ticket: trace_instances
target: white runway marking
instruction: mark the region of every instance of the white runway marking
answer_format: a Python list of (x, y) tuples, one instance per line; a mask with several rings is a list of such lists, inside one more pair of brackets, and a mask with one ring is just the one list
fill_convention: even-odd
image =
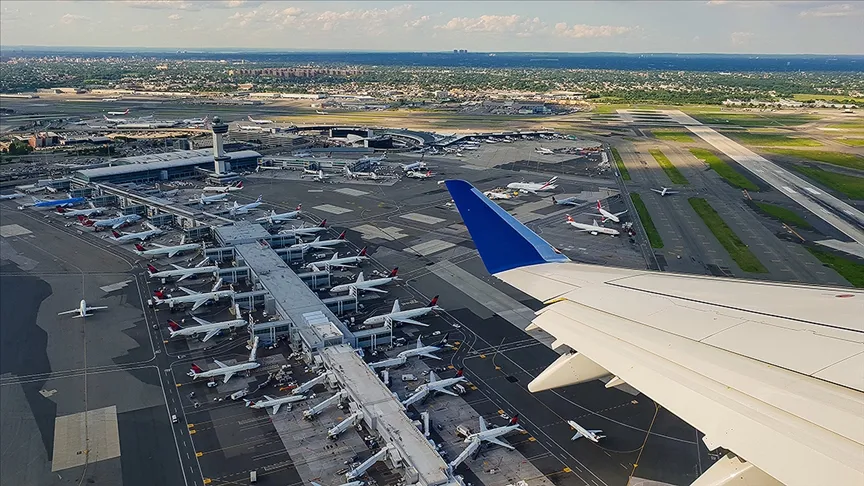
[(429, 216), (418, 213), (409, 213), (407, 214), (400, 215), (400, 217), (406, 219), (426, 224), (432, 225), (440, 223), (446, 221), (445, 219)]
[(115, 283), (100, 287), (103, 292), (108, 293), (122, 289), (126, 287), (132, 281), (131, 279), (120, 282)]
[(10, 237), (26, 235), (32, 233), (31, 231), (17, 224), (11, 224), (7, 225), (0, 226), (0, 237)]
[(404, 233), (402, 228), (394, 226), (379, 228), (369, 224), (365, 224), (351, 229), (360, 233), (363, 239), (373, 239), (377, 238), (392, 241), (407, 237), (408, 235)]
[(341, 188), (334, 191), (335, 192), (340, 193), (351, 196), (361, 196), (369, 194), (368, 192), (354, 189), (352, 188)]
[(315, 209), (337, 215), (353, 211), (353, 210), (333, 205), (329, 204), (324, 204), (322, 205), (316, 206), (312, 209)]
[(443, 251), (456, 245), (453, 243), (441, 240), (434, 239), (429, 241), (412, 246), (405, 249), (406, 252), (418, 254), (424, 256)]

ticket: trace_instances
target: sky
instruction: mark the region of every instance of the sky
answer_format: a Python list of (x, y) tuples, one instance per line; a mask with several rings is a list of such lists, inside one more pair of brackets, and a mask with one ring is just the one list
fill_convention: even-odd
[(725, 0), (673, 1), (522, 1), (518, 2), (480, 1), (393, 1), (310, 2), (234, 0), (153, 0), (47, 1), (3, 0), (0, 4), (0, 46), (22, 45), (55, 46), (202, 48), (254, 48), (320, 50), (446, 51), (459, 48), (477, 52), (656, 52), (768, 54), (864, 54), (864, 2), (768, 0), (742, 1)]

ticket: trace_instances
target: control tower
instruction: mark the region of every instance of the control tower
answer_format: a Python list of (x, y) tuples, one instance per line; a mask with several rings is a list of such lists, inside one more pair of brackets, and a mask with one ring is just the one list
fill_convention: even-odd
[(223, 137), (228, 131), (228, 125), (221, 122), (221, 120), (217, 115), (213, 120), (212, 126), (213, 140), (214, 158), (215, 172), (217, 177), (225, 174), (228, 172), (226, 164), (231, 158), (225, 154), (223, 146)]

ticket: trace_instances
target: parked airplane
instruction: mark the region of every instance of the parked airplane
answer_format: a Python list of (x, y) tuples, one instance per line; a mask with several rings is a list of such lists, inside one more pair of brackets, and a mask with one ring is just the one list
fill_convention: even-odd
[(154, 226), (148, 222), (143, 223), (149, 228), (148, 230), (132, 233), (127, 233), (119, 232), (116, 230), (112, 230), (113, 239), (116, 241), (121, 243), (135, 240), (144, 241), (154, 236), (164, 233), (162, 230)]
[(382, 161), (386, 159), (387, 155), (385, 152), (383, 155), (376, 157), (372, 157), (365, 155), (359, 159), (358, 159), (357, 163), (370, 163), (373, 165), (378, 165)]
[(422, 356), (437, 359), (442, 359), (431, 353), (440, 351), (447, 345), (448, 333), (439, 341), (439, 346), (429, 345), (423, 345), (423, 344), (419, 335), (415, 347), (415, 348), (400, 352), (396, 357), (401, 359), (402, 358), (406, 359), (415, 356)]
[(131, 121), (127, 118), (110, 118), (107, 116), (103, 116), (104, 120), (109, 123), (121, 124), (125, 124)]
[(420, 171), (408, 171), (406, 175), (406, 177), (418, 179), (422, 179), (431, 178), (433, 174), (432, 173), (431, 171), (422, 172)]
[(431, 394), (438, 393), (443, 393), (458, 397), (458, 394), (448, 389), (448, 387), (467, 380), (464, 378), (462, 369), (460, 369), (454, 378), (444, 379), (439, 379), (434, 371), (430, 371), (428, 383), (418, 386), (412, 395), (402, 402), (403, 407), (407, 407), (426, 398)]
[(244, 400), (246, 406), (255, 409), (264, 409), (272, 407), (272, 414), (276, 415), (283, 404), (289, 404), (301, 401), (307, 398), (305, 395), (290, 395), (277, 398), (274, 398), (264, 394), (263, 398), (257, 401), (251, 400)]
[(656, 189), (652, 188), (651, 190), (661, 195), (662, 196), (672, 195), (678, 193), (678, 191), (674, 191), (666, 187), (661, 187), (661, 189)]
[(234, 308), (234, 314), (237, 319), (213, 323), (192, 315), (192, 318), (199, 323), (199, 326), (189, 327), (184, 328), (173, 320), (169, 320), (168, 324), (170, 328), (170, 337), (173, 338), (179, 336), (184, 337), (195, 336), (203, 333), (204, 335), (200, 342), (205, 342), (224, 330), (228, 330), (248, 326), (248, 322), (240, 317), (241, 315), (239, 305), (235, 303)]
[(78, 308), (58, 313), (58, 316), (63, 315), (75, 314), (72, 318), (80, 318), (92, 316), (93, 314), (87, 312), (96, 310), (107, 309), (107, 306), (88, 306), (85, 300), (83, 298), (79, 304)]
[(207, 196), (203, 193), (198, 196), (200, 197), (188, 199), (190, 203), (197, 203), (201, 205), (205, 205), (225, 200), (228, 196), (228, 192), (224, 192), (218, 194)]
[[(441, 307), (437, 306), (438, 296), (436, 295), (427, 306), (403, 311), (398, 300), (395, 299), (391, 312), (386, 314), (371, 317), (365, 320), (363, 324), (372, 325), (384, 323), (391, 325), (395, 322), (403, 324), (409, 324), (426, 327), (429, 325), (416, 321), (414, 318), (423, 316), (431, 312), (439, 310), (443, 310)], [(419, 344), (419, 336), (418, 338), (418, 346)]]
[(363, 272), (359, 273), (355, 282), (347, 284), (338, 285), (330, 289), (330, 293), (337, 293), (348, 292), (352, 295), (356, 295), (360, 291), (371, 291), (381, 293), (386, 293), (388, 292), (377, 288), (377, 286), (386, 284), (396, 280), (401, 280), (397, 277), (398, 267), (395, 267), (387, 277), (369, 280), (365, 280)]
[(13, 194), (0, 195), (0, 200), (10, 200), (22, 197), (26, 196), (25, 195), (20, 193), (11, 193)]
[(122, 98), (105, 98), (100, 101), (104, 102), (115, 102), (120, 100)]
[(586, 429), (573, 420), (567, 420), (567, 422), (575, 431), (576, 429), (576, 433), (571, 439), (571, 441), (584, 437), (593, 442), (598, 443), (602, 439), (606, 437), (601, 430), (592, 430)]
[(121, 116), (128, 115), (130, 111), (131, 110), (127, 108), (127, 109), (121, 112), (119, 111), (108, 111), (107, 114), (111, 116)]
[(369, 258), (366, 256), (367, 248), (364, 246), (356, 256), (343, 257), (339, 257), (336, 251), (330, 259), (320, 260), (306, 264), (305, 267), (313, 271), (319, 271), (321, 267), (328, 271), (330, 271), (335, 268), (339, 268), (343, 269), (348, 268), (354, 268)]
[(215, 276), (219, 269), (217, 265), (204, 265), (210, 261), (207, 257), (193, 267), (184, 267), (174, 264), (170, 265), (175, 269), (160, 271), (150, 264), (147, 265), (150, 278), (164, 279), (172, 277), (181, 277), (176, 281), (181, 281), (186, 279), (195, 275), (212, 274)]
[(593, 235), (606, 234), (613, 236), (617, 236), (621, 234), (617, 229), (603, 227), (597, 224), (596, 220), (594, 220), (592, 225), (577, 222), (569, 215), (567, 215), (566, 223), (580, 230), (589, 232)]
[(271, 210), (271, 214), (267, 216), (255, 219), (256, 222), (269, 222), (272, 226), (272, 224), (284, 222), (290, 220), (298, 219), (300, 217), (301, 209), (302, 204), (298, 204), (294, 211), (276, 214), (274, 210)]
[(304, 169), (304, 173), (301, 174), (301, 178), (311, 177), (314, 181), (319, 182), (323, 182), (327, 180), (330, 176), (324, 173), (323, 170), (317, 170), (317, 171), (309, 169)]
[(89, 217), (95, 215), (99, 215), (108, 209), (104, 207), (95, 207), (91, 202), (90, 204), (91, 207), (87, 209), (71, 210), (66, 209), (62, 207), (57, 207), (56, 210), (57, 212), (65, 217), (73, 217), (82, 216)]
[(266, 119), (254, 119), (251, 115), (247, 117), (250, 122), (257, 124), (272, 124), (275, 122), (274, 121)]
[(526, 192), (536, 194), (537, 192), (553, 190), (558, 186), (553, 183), (558, 180), (556, 176), (544, 183), (517, 182), (511, 183), (506, 186), (509, 189), (517, 190), (521, 192)]
[[(44, 200), (33, 198), (33, 203), (28, 205), (37, 208), (51, 208), (64, 207), (62, 208), (71, 207), (86, 202), (86, 199), (82, 197), (73, 197), (75, 198), (70, 198), (55, 200)], [(24, 205), (18, 208), (23, 209)]]
[(483, 441), (489, 442), (511, 450), (516, 448), (498, 438), (515, 431), (519, 431), (523, 430), (518, 424), (518, 414), (513, 416), (508, 425), (494, 428), (488, 429), (485, 421), (483, 417), (479, 417), (479, 431), (468, 436), (463, 442), (468, 444), (476, 442), (479, 443)]
[(625, 214), (627, 210), (617, 213), (612, 213), (608, 211), (603, 208), (600, 201), (598, 199), (597, 204), (597, 208), (600, 214), (595, 215), (597, 216), (601, 216), (601, 222), (605, 222), (607, 219), (612, 221), (616, 223), (620, 223), (620, 219), (619, 216)]
[(553, 150), (541, 147), (537, 147), (539, 148), (535, 148), (535, 152), (542, 155), (553, 155), (554, 151)]
[(168, 258), (171, 258), (178, 254), (188, 251), (202, 249), (202, 243), (193, 243), (185, 244), (185, 235), (181, 239), (180, 244), (168, 246), (154, 243), (152, 244), (158, 248), (153, 248), (147, 249), (137, 242), (135, 245), (137, 255), (146, 256), (167, 255)]
[(296, 236), (304, 236), (313, 235), (319, 232), (323, 231), (327, 231), (326, 223), (326, 219), (316, 226), (305, 226), (305, 224), (298, 227), (293, 227), (289, 229), (284, 229), (279, 231), (279, 234), (290, 234)]
[(230, 214), (234, 215), (239, 214), (245, 214), (252, 210), (256, 209), (263, 204), (262, 199), (263, 195), (259, 195), (255, 202), (242, 205), (239, 205), (235, 200), (233, 206), (229, 209)]
[(553, 204), (557, 205), (561, 205), (576, 206), (583, 203), (574, 196), (562, 199), (558, 199), (554, 196), (551, 197)]
[(214, 284), (210, 292), (201, 293), (181, 286), (178, 288), (187, 294), (175, 297), (169, 295), (165, 295), (161, 289), (154, 292), (154, 301), (155, 305), (167, 304), (172, 310), (177, 304), (192, 303), (191, 311), (195, 311), (206, 303), (211, 301), (216, 302), (222, 298), (233, 297), (234, 293), (234, 289), (224, 290), (219, 290), (222, 285), (223, 281), (220, 277)]
[(354, 172), (349, 169), (347, 165), (344, 168), (344, 172), (346, 178), (352, 179), (361, 179), (378, 180), (378, 175), (374, 172)]
[(310, 242), (301, 242), (290, 246), (290, 248), (298, 248), (305, 253), (307, 251), (311, 249), (325, 250), (330, 249), (335, 246), (341, 245), (346, 243), (345, 236), (345, 230), (336, 239), (322, 240), (318, 237), (314, 240)]
[(259, 337), (255, 336), (253, 342), (251, 351), (247, 362), (241, 362), (237, 364), (229, 366), (219, 361), (214, 359), (217, 368), (205, 371), (193, 363), (189, 374), (195, 381), (199, 378), (213, 378), (219, 376), (223, 376), (223, 383), (227, 383), (230, 378), (236, 373), (244, 371), (249, 371), (257, 368), (261, 365), (256, 362), (257, 348)]
[(316, 114), (322, 115), (326, 115), (330, 113), (329, 112), (318, 110), (316, 110)]
[(210, 118), (205, 116), (204, 118), (197, 119), (193, 118), (189, 119), (184, 119), (180, 121), (184, 124), (193, 125), (203, 125), (208, 123), (209, 119)]
[(115, 230), (124, 226), (129, 225), (142, 219), (140, 215), (134, 214), (130, 214), (128, 215), (123, 215), (112, 218), (100, 220), (92, 220), (83, 216), (78, 216), (79, 223), (84, 226), (91, 227), (98, 231), (103, 228), (110, 228)]
[[(530, 327), (550, 333), (560, 345), (579, 351), (566, 353), (528, 384), (528, 391), (537, 392), (586, 382), (602, 377), (615, 377), (607, 385), (628, 384), (709, 437), (708, 448), (723, 454), (697, 482), (711, 483), (716, 478), (740, 477), (742, 482), (808, 486), (814, 484), (862, 484), (864, 477), (860, 456), (864, 438), (852, 430), (864, 430), (864, 419), (857, 404), (864, 403), (864, 386), (855, 357), (861, 354), (861, 289), (855, 289), (709, 277), (574, 263), (498, 206), (483, 198), (468, 182), (451, 180), (446, 183), (489, 273), (546, 304)], [(857, 336), (848, 349), (823, 345), (839, 336)], [(718, 327), (719, 321), (741, 323), (745, 326)], [(501, 248), (520, 248), (516, 251), (501, 252)], [(813, 368), (814, 359), (824, 364)]]
[(427, 168), (426, 162), (419, 161), (414, 163), (408, 164), (402, 164), (401, 167), (403, 172), (415, 171), (420, 170), (426, 170)]
[(243, 181), (238, 181), (234, 183), (226, 186), (206, 186), (202, 188), (202, 192), (223, 192), (221, 193), (234, 192), (239, 191), (243, 189)]
[(483, 193), (488, 199), (494, 200), (506, 200), (512, 198), (511, 194), (505, 192), (491, 191), (487, 191)]

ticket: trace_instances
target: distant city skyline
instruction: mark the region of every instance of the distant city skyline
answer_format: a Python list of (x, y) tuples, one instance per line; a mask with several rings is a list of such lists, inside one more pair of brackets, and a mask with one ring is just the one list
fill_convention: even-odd
[(454, 49), (488, 52), (584, 52), (766, 54), (864, 54), (864, 3), (821, 1), (739, 1), (549, 2), (300, 2), (233, 0), (54, 1), (5, 0), (0, 7), (0, 44), (5, 47), (20, 45), (143, 48), (200, 49), (257, 48), (261, 49), (411, 51), (446, 51)]

